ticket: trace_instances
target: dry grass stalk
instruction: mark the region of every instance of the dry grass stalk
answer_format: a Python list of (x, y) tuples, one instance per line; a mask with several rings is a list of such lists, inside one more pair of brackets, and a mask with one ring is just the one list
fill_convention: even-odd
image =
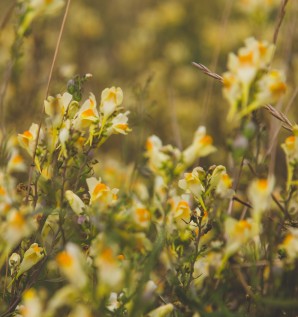
[(191, 63), (202, 71), (202, 72), (211, 77), (222, 82), (223, 81), (223, 77), (218, 74), (213, 72), (207, 68), (207, 67), (200, 63), (197, 63), (193, 62)]
[(279, 15), (277, 19), (277, 23), (275, 29), (273, 39), (273, 43), (276, 44), (278, 35), (279, 33), (280, 28), (284, 18), (286, 11), (285, 11), (287, 3), (290, 1), (288, 0), (283, 0), (281, 5)]
[[(71, 0), (68, 0), (66, 5), (65, 10), (60, 29), (57, 41), (53, 58), (51, 65), (50, 71), (47, 84), (45, 98), (47, 98), (49, 93), (49, 89), (55, 64), (57, 57), (61, 41), (62, 35), (64, 30), (66, 19), (68, 15)], [(32, 178), (33, 170), (35, 163), (36, 152), (38, 144), (41, 128), (42, 122), (42, 118), (39, 123), (36, 139), (36, 141), (33, 153), (31, 166), (30, 167), (28, 179), (28, 189), (25, 201), (28, 205), (30, 192)], [(42, 113), (44, 114), (44, 106), (42, 109)]]
[(282, 127), (286, 129), (287, 130), (292, 132), (292, 124), (286, 116), (281, 112), (270, 105), (266, 105), (265, 108), (267, 110), (271, 113), (270, 114), (283, 123)]

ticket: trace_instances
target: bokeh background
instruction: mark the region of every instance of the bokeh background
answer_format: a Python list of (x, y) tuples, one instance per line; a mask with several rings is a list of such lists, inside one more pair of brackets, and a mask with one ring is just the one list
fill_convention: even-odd
[[(50, 88), (50, 94), (54, 95), (65, 91), (68, 80), (77, 74), (93, 73), (93, 77), (85, 86), (84, 93), (86, 98), (91, 90), (99, 100), (101, 91), (106, 87), (119, 86), (123, 89), (125, 96), (124, 106), (130, 111), (130, 122), (133, 132), (127, 138), (115, 137), (104, 150), (110, 150), (128, 161), (142, 149), (145, 139), (152, 134), (158, 135), (164, 142), (184, 147), (191, 143), (192, 135), (199, 125), (206, 125), (209, 134), (213, 135), (216, 146), (224, 150), (224, 141), (231, 132), (225, 118), (228, 110), (226, 101), (222, 98), (221, 87), (219, 83), (203, 74), (191, 64), (193, 61), (202, 63), (220, 74), (225, 71), (228, 53), (241, 47), (247, 37), (253, 36), (260, 40), (272, 41), (281, 2), (277, 0), (214, 0), (210, 1), (196, 0), (113, 0), (109, 1), (87, 0), (72, 0)], [(4, 115), (7, 128), (20, 132), (28, 128), (33, 121), (38, 121), (41, 116), (47, 81), (64, 10), (64, 8), (54, 15), (39, 18), (35, 20), (22, 46), (22, 53), (13, 68), (4, 99), (5, 111)], [(289, 1), (285, 18), (279, 33), (273, 67), (283, 68), (287, 75), (288, 88), (287, 95), (283, 101), (284, 108), (291, 99), (297, 86), (298, 74), (298, 1)], [(1, 82), (5, 82), (5, 74), (11, 58), (11, 46), (14, 40), (15, 25), (18, 18), (18, 10), (12, 9), (14, 0), (0, 0), (1, 29), (0, 38), (1, 43), (0, 64)], [(289, 117), (292, 121), (298, 120), (297, 97), (290, 110)], [(212, 157), (213, 163), (221, 160), (221, 154)]]

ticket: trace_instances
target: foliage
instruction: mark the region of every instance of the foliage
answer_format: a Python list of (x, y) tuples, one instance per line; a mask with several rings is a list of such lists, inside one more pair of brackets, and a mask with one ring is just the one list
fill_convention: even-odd
[[(115, 134), (125, 136), (134, 132), (128, 123), (129, 117), (135, 115), (124, 107), (124, 94), (121, 88), (113, 86), (102, 90), (100, 97), (92, 93), (85, 99), (83, 89), (92, 79), (92, 75), (75, 76), (68, 80), (66, 91), (45, 98), (41, 123), (33, 123), (22, 133), (8, 133), (4, 113), (8, 84), (20, 58), (24, 43), (29, 38), (32, 24), (39, 18), (55, 14), (63, 7), (63, 0), (28, 0), (15, 2), (18, 15), (7, 73), (0, 98), (2, 117), (0, 139), (0, 229), (0, 316), (36, 317), (77, 316), (161, 317), (166, 316), (296, 316), (297, 306), (298, 224), (298, 127), (290, 122), (286, 115), (269, 103), (281, 103), (288, 88), (283, 70), (271, 68), (276, 44), (250, 37), (243, 42), (245, 46), (228, 56), (227, 69), (221, 77), (200, 64), (195, 64), (207, 74), (221, 82), (223, 95), (229, 106), (226, 122), (229, 136), (220, 146), (226, 149), (229, 158), (218, 164), (207, 166), (202, 159), (209, 156), (216, 161), (214, 154), (219, 150), (205, 126), (199, 126), (186, 147), (164, 144), (157, 135), (148, 136), (143, 145), (145, 150), (143, 155), (136, 154), (134, 165), (122, 167), (118, 161), (98, 161), (98, 153)], [(145, 10), (139, 23), (145, 23), (148, 31), (169, 29), (181, 22), (186, 13), (178, 2), (167, 1), (156, 6), (160, 15), (156, 17), (153, 11)], [(276, 117), (290, 134), (281, 145), (285, 162), (285, 179), (275, 172), (273, 146), (280, 128), (276, 126)], [(261, 4), (255, 1), (239, 1), (239, 10), (246, 10), (257, 19)], [(130, 57), (132, 61), (142, 58), (146, 45), (141, 41), (134, 44)], [(184, 49), (180, 44), (167, 50), (174, 60)], [(277, 4), (273, 1), (263, 1), (264, 12), (269, 14)], [(148, 82), (139, 92), (140, 102), (146, 96)], [(272, 115), (271, 122), (260, 115), (266, 111)], [(288, 1), (284, 1), (280, 8), (285, 9)], [(143, 142), (143, 135), (139, 135), (139, 142)], [(274, 31), (278, 36), (279, 26)], [(280, 25), (284, 17), (280, 14)]]

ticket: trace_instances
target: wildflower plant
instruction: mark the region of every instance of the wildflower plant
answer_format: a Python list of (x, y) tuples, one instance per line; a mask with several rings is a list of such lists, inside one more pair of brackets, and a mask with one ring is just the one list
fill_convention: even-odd
[[(231, 53), (228, 58), (228, 71), (222, 76), (212, 73), (212, 77), (220, 80), (223, 85), (223, 94), (229, 105), (228, 117), (237, 136), (232, 146), (228, 144), (229, 163), (208, 166), (202, 158), (212, 159), (218, 148), (204, 126), (199, 126), (187, 146), (179, 148), (170, 144), (165, 145), (157, 135), (148, 136), (145, 144), (141, 172), (135, 179), (126, 171), (129, 184), (119, 189), (109, 184), (98, 160), (100, 147), (115, 134), (125, 136), (132, 131), (129, 124), (129, 112), (126, 108), (125, 95), (120, 87), (113, 86), (84, 97), (83, 88), (91, 73), (69, 79), (66, 90), (55, 96), (47, 96), (44, 102), (43, 120), (39, 123), (32, 123), (28, 129), (12, 136), (1, 130), (1, 156), (6, 158), (0, 169), (0, 316), (38, 317), (75, 316), (156, 317), (169, 316), (235, 316), (249, 314), (256, 316), (276, 316), (282, 314), (292, 316), (298, 304), (291, 299), (298, 295), (296, 284), (288, 281), (297, 272), (298, 246), (297, 220), (298, 210), (297, 177), (297, 125), (290, 126), (291, 134), (281, 146), (286, 157), (287, 182), (278, 181), (259, 157), (266, 144), (257, 142), (260, 137), (255, 115), (267, 104), (278, 100), (287, 90), (283, 73), (270, 67), (275, 47), (268, 42), (249, 38), (237, 54)], [(24, 11), (18, 30), (19, 37), (24, 37), (30, 25), (39, 14), (58, 9), (63, 1), (21, 1)], [(19, 182), (18, 174), (29, 171), (29, 183)], [(116, 165), (112, 173), (115, 179), (123, 170)], [(243, 151), (239, 151), (239, 138), (247, 140)], [(283, 283), (288, 283), (291, 288), (285, 288)], [(204, 73), (211, 73), (203, 67)]]

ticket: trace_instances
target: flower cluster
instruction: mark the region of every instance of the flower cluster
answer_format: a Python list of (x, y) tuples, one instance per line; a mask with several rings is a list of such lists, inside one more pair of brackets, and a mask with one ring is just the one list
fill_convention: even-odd
[(274, 69), (267, 69), (272, 59), (275, 49), (274, 45), (264, 41), (258, 41), (252, 37), (245, 40), (245, 46), (239, 49), (238, 54), (230, 53), (228, 59), (228, 72), (223, 74), (223, 94), (230, 106), (228, 117), (229, 121), (241, 118), (248, 115), (253, 111), (269, 103), (277, 101), (284, 93), (286, 89), (285, 78), (283, 73)]
[[(114, 134), (126, 135), (130, 130), (128, 123), (128, 111), (123, 110), (123, 91), (119, 88), (113, 87), (102, 90), (100, 102), (92, 92), (82, 103), (81, 85), (90, 75), (76, 78), (68, 83), (68, 91), (55, 97), (49, 96), (44, 103), (44, 121), (40, 125), (33, 123), (30, 128), (17, 136), (19, 144), (31, 162), (29, 184), (17, 184), (15, 176), (27, 168), (14, 139), (1, 134), (1, 148), (7, 164), (1, 164), (0, 175), (0, 272), (0, 282), (3, 287), (0, 298), (0, 313), (21, 317), (92, 316), (136, 317), (196, 316), (214, 311), (219, 312), (218, 301), (213, 301), (214, 285), (225, 293), (227, 281), (231, 284), (228, 293), (235, 297), (236, 304), (245, 309), (238, 296), (240, 283), (252, 300), (270, 294), (269, 287), (279, 289), (289, 270), (296, 269), (298, 254), (298, 234), (296, 229), (298, 204), (296, 173), (297, 157), (297, 126), (293, 126), (293, 135), (288, 137), (282, 147), (286, 155), (288, 170), (288, 183), (281, 189), (275, 185), (275, 178), (259, 163), (258, 150), (254, 160), (255, 170), (248, 157), (242, 160), (241, 172), (219, 164), (206, 168), (202, 162), (196, 167), (197, 159), (213, 154), (216, 150), (211, 137), (202, 125), (198, 128), (190, 145), (183, 149), (164, 144), (156, 135), (150, 136), (145, 143), (144, 162), (140, 169), (145, 172), (137, 174), (137, 168), (125, 170), (126, 181), (117, 190), (109, 181), (123, 175), (123, 168), (115, 163), (109, 173), (99, 164), (97, 150)], [(272, 56), (273, 46), (249, 38), (245, 47), (229, 57), (229, 72), (224, 75), (224, 93), (235, 106), (230, 113), (231, 118), (245, 116), (271, 98), (278, 97), (285, 87), (277, 71), (264, 71)], [(251, 283), (260, 280), (257, 288), (249, 288), (246, 279)], [(246, 121), (245, 130), (250, 125)]]

